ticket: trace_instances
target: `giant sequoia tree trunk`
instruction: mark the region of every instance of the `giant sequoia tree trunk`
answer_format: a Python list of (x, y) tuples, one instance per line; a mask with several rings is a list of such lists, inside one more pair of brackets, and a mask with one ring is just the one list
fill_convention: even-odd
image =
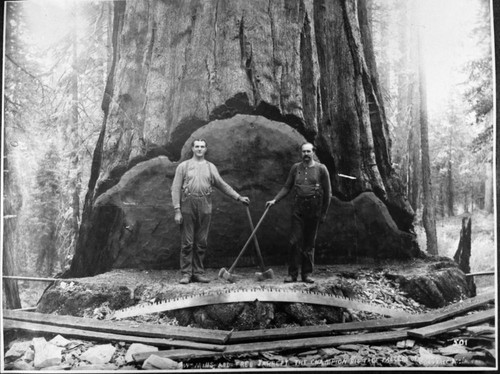
[[(230, 122), (224, 138), (234, 125), (242, 133), (241, 123), (256, 128), (240, 144), (245, 147), (252, 137), (248, 150), (259, 149), (266, 139), (262, 134), (268, 124), (259, 117), (276, 122), (287, 139), (298, 139), (293, 130), (316, 144), (318, 157), (329, 168), (335, 195), (343, 200), (351, 200), (363, 192), (372, 191), (384, 203), (397, 226), (391, 230), (411, 231), (413, 212), (406, 199), (403, 185), (392, 168), (387, 122), (380, 93), (364, 1), (340, 0), (295, 1), (261, 0), (159, 1), (127, 1), (119, 5), (125, 7), (123, 17), (115, 17), (114, 48), (116, 59), (110, 73), (110, 81), (114, 82), (110, 97), (103, 146), (102, 172), (93, 200), (117, 184), (124, 173), (139, 162), (165, 154), (172, 162), (187, 156), (180, 152), (192, 134), (201, 131), (213, 121), (234, 118), (236, 114), (249, 115)], [(92, 264), (103, 257), (112, 225), (82, 222), (81, 235), (70, 274), (83, 274), (96, 271)], [(232, 175), (238, 175), (240, 168), (251, 168), (256, 158), (270, 160), (280, 156), (280, 169), (288, 170), (294, 161), (284, 154), (261, 154), (239, 155), (237, 147), (227, 162), (234, 162), (234, 168), (223, 172)], [(113, 211), (114, 191), (101, 200), (99, 210), (116, 223), (128, 220), (120, 209)], [(253, 183), (251, 178), (265, 170), (264, 163), (251, 174), (241, 173), (248, 181), (235, 180), (243, 190)], [(257, 188), (264, 196), (275, 194), (265, 182)], [(170, 163), (161, 161), (150, 167), (171, 169)], [(139, 225), (133, 233), (123, 232), (138, 241)], [(159, 223), (151, 229), (157, 234), (165, 223)], [(356, 180), (339, 178), (338, 173), (354, 176)], [(84, 212), (83, 220), (96, 218), (89, 214)], [(224, 239), (233, 241), (234, 232)], [(353, 220), (351, 235), (357, 229)], [(230, 137), (227, 142), (240, 142)], [(94, 209), (90, 203), (85, 209)], [(247, 193), (257, 193), (255, 188)], [(281, 124), (290, 130), (281, 129)], [(166, 200), (164, 209), (169, 209)]]

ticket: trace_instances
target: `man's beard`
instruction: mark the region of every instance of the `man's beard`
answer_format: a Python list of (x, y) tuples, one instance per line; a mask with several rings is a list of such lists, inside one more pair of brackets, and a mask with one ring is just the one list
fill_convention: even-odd
[(311, 159), (311, 157), (309, 156), (303, 156), (303, 161), (310, 161)]

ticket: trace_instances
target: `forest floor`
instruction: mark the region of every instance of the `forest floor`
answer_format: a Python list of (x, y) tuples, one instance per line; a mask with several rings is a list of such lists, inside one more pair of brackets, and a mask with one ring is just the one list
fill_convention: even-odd
[[(285, 357), (272, 352), (254, 355), (250, 354), (228, 360), (222, 359), (205, 361), (199, 364), (205, 366), (195, 367), (186, 366), (185, 369), (249, 368), (260, 369), (268, 369), (268, 365), (285, 360), (288, 364), (284, 369), (307, 367), (320, 368), (325, 361), (321, 359), (326, 352), (335, 354), (342, 361), (332, 366), (365, 367), (421, 367), (432, 366), (432, 360), (454, 357), (458, 354), (467, 354), (470, 360), (458, 366), (487, 366), (495, 365), (494, 350), (495, 340), (464, 349), (453, 344), (453, 336), (445, 337), (427, 342), (406, 341), (382, 344), (368, 345), (363, 344), (342, 346), (328, 350), (316, 350), (293, 353)], [(472, 248), (471, 267), (473, 272), (494, 270), (495, 259), (494, 224), (493, 217), (479, 213), (472, 216)], [(371, 268), (361, 264), (345, 265), (318, 265), (315, 275), (319, 282), (324, 278), (331, 276), (332, 272), (339, 274), (356, 273), (361, 272), (367, 275), (357, 279), (363, 287), (371, 287), (367, 291), (374, 294), (381, 292), (388, 291), (386, 281), (374, 281), (380, 271), (376, 266)], [(140, 370), (142, 366), (135, 366), (124, 361), (129, 344), (115, 342), (116, 350), (112, 360), (104, 365), (92, 365), (79, 359), (73, 350), (62, 358), (66, 365), (61, 366), (60, 370)], [(113, 271), (112, 276), (104, 274), (95, 277), (85, 278), (86, 282), (101, 282), (105, 278), (117, 284), (134, 285), (144, 277), (160, 284), (168, 285), (177, 282), (179, 276), (178, 272), (142, 271)], [(457, 249), (463, 215), (439, 220), (437, 228), (440, 255), (452, 257)], [(35, 306), (47, 285), (43, 283), (19, 282), (23, 307)], [(236, 270), (240, 277), (237, 284), (242, 287), (253, 287), (255, 283), (253, 275), (257, 268)], [(495, 286), (494, 277), (486, 276), (475, 278), (479, 294), (493, 290)], [(210, 285), (194, 284), (183, 287), (195, 286), (200, 288), (209, 287), (217, 289), (224, 286), (224, 281), (217, 278), (218, 269), (210, 269), (207, 275), (213, 279)], [(266, 286), (284, 287), (282, 280), (287, 270), (283, 267), (272, 267), (275, 272), (275, 279), (266, 281)], [(100, 347), (102, 343), (72, 339), (72, 346), (79, 345), (78, 350), (82, 353), (94, 347)], [(425, 237), (417, 226), (418, 243), (425, 249)], [(18, 336), (16, 341), (30, 339), (38, 335)], [(457, 361), (447, 360), (444, 366), (457, 366)], [(491, 325), (482, 324), (483, 331), (491, 331)], [(464, 329), (462, 335), (477, 333), (472, 330)], [(417, 304), (417, 312), (421, 312), (425, 309)], [(141, 321), (136, 322), (161, 323), (153, 320)], [(33, 366), (25, 366), (24, 370), (34, 370)], [(28, 360), (24, 360), (25, 365), (34, 365)], [(453, 354), (447, 355), (448, 350)], [(294, 287), (303, 287), (298, 284)]]
[[(482, 211), (476, 211), (472, 214), (463, 214), (451, 217), (445, 217), (437, 220), (437, 234), (439, 254), (453, 259), (453, 257), (458, 248), (463, 217), (471, 217), (471, 255), (470, 262), (471, 272), (494, 271), (497, 260), (496, 256), (495, 229), (495, 219), (493, 214), (487, 214)], [(490, 290), (494, 287), (494, 276), (475, 277), (477, 289)], [(421, 223), (415, 226), (419, 245), (422, 250), (426, 251), (426, 238), (424, 229)]]
[[(439, 335), (429, 339), (408, 338), (393, 342), (368, 344), (358, 343), (319, 349), (298, 349), (281, 351), (253, 352), (214, 359), (180, 360), (172, 364), (185, 369), (276, 369), (382, 367), (427, 367), (431, 366), (448, 367), (477, 367), (490, 368), (496, 364), (494, 324), (482, 323), (481, 325), (464, 328)], [(82, 278), (77, 282), (94, 286), (106, 283), (123, 285), (129, 287), (148, 284), (148, 292), (141, 296), (153, 296), (165, 288), (174, 288), (184, 293), (191, 292), (200, 293), (207, 290), (233, 289), (266, 286), (284, 289), (305, 290), (332, 282), (350, 286), (381, 304), (398, 308), (416, 314), (432, 311), (415, 301), (399, 290), (398, 285), (385, 277), (384, 272), (394, 269), (410, 274), (418, 273), (424, 263), (419, 260), (403, 264), (394, 263), (377, 266), (364, 264), (344, 265), (318, 265), (316, 274), (317, 286), (300, 283), (284, 284), (283, 279), (286, 273), (286, 267), (272, 267), (276, 278), (257, 283), (253, 277), (255, 268), (238, 269), (239, 278), (236, 283), (229, 284), (225, 281), (217, 278), (217, 269), (208, 269), (207, 274), (213, 281), (209, 284), (195, 283), (183, 286), (176, 284), (180, 274), (176, 271), (147, 271), (119, 269), (93, 277)], [(36, 354), (32, 347), (35, 337), (38, 342), (44, 337), (43, 344), (51, 346), (61, 340), (63, 344), (57, 365), (46, 367), (42, 370), (133, 371), (155, 368), (128, 360), (133, 344), (119, 341), (95, 341), (35, 333), (14, 332), (6, 341), (5, 350), (12, 349), (15, 355), (5, 361), (7, 370), (38, 370), (34, 366)], [(156, 313), (125, 319), (136, 327), (142, 323), (178, 325), (175, 319), (161, 313)], [(108, 311), (108, 307), (88, 308), (79, 307), (86, 318), (103, 319)], [(355, 321), (361, 321), (382, 318), (373, 313), (349, 310)], [(104, 363), (97, 352), (112, 352)], [(72, 281), (68, 281), (63, 288), (72, 293)], [(460, 341), (469, 343), (461, 345)], [(149, 346), (151, 352), (155, 347)]]

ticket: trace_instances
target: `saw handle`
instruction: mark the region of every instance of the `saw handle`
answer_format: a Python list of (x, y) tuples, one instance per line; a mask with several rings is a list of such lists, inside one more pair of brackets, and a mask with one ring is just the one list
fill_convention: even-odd
[(237, 257), (231, 267), (228, 271), (229, 273), (233, 273), (232, 272), (236, 266), (239, 260), (244, 253), (249, 244), (255, 235), (257, 231), (264, 219), (270, 207), (269, 205), (265, 210), (262, 216), (255, 227), (247, 241)]
[[(260, 249), (258, 241), (256, 236), (253, 237), (255, 249), (258, 259), (260, 268), (263, 273), (265, 271), (265, 267), (262, 255)], [(249, 221), (250, 227), (253, 232), (254, 228), (254, 227), (250, 211), (248, 206), (246, 206), (246, 211)]]

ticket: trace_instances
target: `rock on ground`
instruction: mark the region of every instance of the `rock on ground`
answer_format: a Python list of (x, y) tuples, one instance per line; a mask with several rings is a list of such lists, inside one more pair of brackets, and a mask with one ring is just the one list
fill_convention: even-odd
[(133, 354), (144, 352), (149, 352), (158, 351), (158, 347), (156, 347), (139, 343), (132, 343), (126, 353), (125, 358), (125, 363), (129, 363), (134, 361), (133, 356)]
[(7, 360), (18, 358), (24, 355), (27, 350), (31, 347), (32, 343), (31, 341), (26, 341), (22, 342), (14, 342), (9, 349), (5, 354), (4, 358)]
[(80, 359), (88, 362), (92, 364), (104, 364), (109, 363), (115, 352), (116, 348), (110, 344), (106, 344), (104, 345), (100, 345), (92, 347), (83, 353), (80, 357)]
[(34, 350), (35, 354), (34, 359), (34, 366), (37, 368), (42, 368), (52, 366), (56, 366), (60, 364), (62, 359), (62, 349), (46, 341), (45, 338), (34, 338), (33, 341)]
[(151, 354), (144, 362), (142, 368), (144, 370), (165, 370), (178, 369), (182, 369), (182, 364), (168, 358), (164, 358)]

